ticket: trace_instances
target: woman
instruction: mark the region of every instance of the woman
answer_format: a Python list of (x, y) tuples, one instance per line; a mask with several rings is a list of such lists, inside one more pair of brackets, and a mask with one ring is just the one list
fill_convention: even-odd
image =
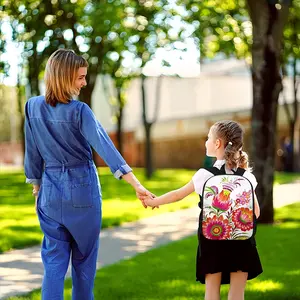
[(63, 299), (64, 279), (72, 252), (72, 261), (73, 299), (84, 300), (93, 299), (93, 289), (101, 224), (101, 189), (96, 168), (92, 159), (92, 148), (102, 157), (117, 179), (123, 179), (132, 185), (142, 202), (145, 195), (152, 196), (139, 182), (128, 165), (119, 153), (89, 107), (85, 103), (71, 99), (74, 95), (78, 96), (82, 87), (86, 86), (87, 61), (70, 50), (59, 49), (52, 54), (46, 65), (45, 78), (46, 89), (45, 96), (34, 97), (28, 100), (25, 107), (25, 168), (26, 182), (33, 185), (33, 194), (36, 198), (36, 206), (41, 228), (44, 234), (41, 252), (44, 268), (44, 277), (42, 287), (42, 299), (47, 300)]

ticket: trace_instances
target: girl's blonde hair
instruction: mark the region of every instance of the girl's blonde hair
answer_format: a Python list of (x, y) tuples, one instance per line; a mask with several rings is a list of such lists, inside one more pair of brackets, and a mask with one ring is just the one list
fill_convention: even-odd
[(223, 140), (225, 153), (224, 158), (228, 167), (234, 169), (238, 167), (246, 169), (250, 169), (249, 168), (248, 154), (242, 150), (243, 144), (243, 137), (244, 131), (240, 124), (234, 121), (230, 121), (224, 120), (226, 121), (221, 121), (217, 122), (212, 126), (212, 130), (215, 138)]
[(81, 67), (88, 67), (88, 63), (83, 57), (79, 56), (72, 50), (62, 49), (58, 49), (52, 54), (48, 60), (46, 65), (45, 76), (45, 96), (46, 102), (52, 106), (56, 106), (58, 102), (64, 103), (68, 103), (76, 93), (74, 85), (78, 69)]

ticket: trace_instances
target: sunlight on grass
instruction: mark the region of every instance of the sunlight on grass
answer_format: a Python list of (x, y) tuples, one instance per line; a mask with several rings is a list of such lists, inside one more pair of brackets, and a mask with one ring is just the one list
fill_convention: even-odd
[(184, 280), (177, 279), (175, 280), (171, 280), (160, 282), (156, 285), (160, 288), (184, 288), (186, 285), (186, 281)]
[(247, 290), (252, 291), (266, 292), (267, 291), (280, 290), (284, 288), (284, 284), (270, 280), (263, 280), (265, 281), (253, 282), (249, 282), (247, 289)]
[(274, 183), (275, 184), (282, 184), (289, 183), (297, 181), (300, 181), (300, 173), (289, 173), (279, 172), (275, 172)]
[[(0, 183), (1, 187), (0, 194), (0, 253), (15, 248), (20, 248), (31, 245), (40, 243), (42, 237), (42, 233), (39, 227), (38, 219), (35, 213), (34, 204), (34, 199), (31, 194), (31, 185), (25, 184), (25, 176), (21, 170), (0, 170)], [(103, 213), (102, 228), (113, 226), (117, 226), (125, 222), (135, 221), (144, 218), (197, 205), (200, 198), (195, 194), (180, 202), (176, 203), (153, 210), (151, 208), (145, 209), (137, 198), (132, 187), (122, 180), (117, 181), (106, 166), (105, 168), (98, 168), (102, 188), (103, 202)], [(145, 180), (144, 169), (139, 168), (134, 170), (136, 175), (147, 188), (157, 195), (160, 195), (172, 189), (176, 189), (180, 187), (190, 180), (195, 171), (188, 170), (178, 170), (166, 169), (157, 171), (151, 180)]]
[(300, 274), (300, 269), (297, 270), (289, 271), (284, 274), (288, 275), (295, 276), (293, 275), (299, 276)]
[[(42, 237), (42, 233), (39, 228), (39, 223), (34, 208), (34, 200), (31, 194), (31, 185), (25, 183), (25, 177), (22, 169), (4, 168), (0, 168), (0, 253), (13, 248), (20, 248), (41, 242)], [(197, 206), (200, 198), (195, 193), (188, 197), (182, 201), (168, 205), (162, 206), (158, 209), (144, 209), (141, 204), (136, 198), (134, 190), (123, 180), (117, 181), (111, 173), (109, 168), (105, 167), (100, 167), (98, 171), (102, 188), (103, 202), (103, 228), (113, 226), (117, 226), (125, 222), (135, 221), (139, 219), (177, 210)], [(144, 168), (135, 168), (134, 172), (144, 186), (158, 196), (171, 190), (179, 188), (190, 181), (196, 170), (172, 169), (167, 169), (157, 170), (151, 180), (145, 180)], [(276, 182), (281, 183), (288, 182), (300, 178), (300, 174), (296, 174), (276, 173)], [(295, 217), (291, 214), (287, 215), (285, 212), (280, 210), (277, 218), (279, 222), (289, 221)], [(291, 228), (295, 228), (293, 224), (287, 224)]]
[(300, 229), (300, 224), (298, 223), (289, 222), (285, 223), (280, 223), (278, 224), (280, 228), (285, 229)]
[[(177, 300), (203, 299), (205, 286), (195, 281), (195, 260), (197, 241), (197, 237), (193, 236), (188, 238), (142, 253), (129, 260), (124, 260), (112, 265), (104, 267), (97, 272), (94, 291), (95, 299), (114, 300), (118, 299), (143, 300)], [(278, 215), (283, 219), (293, 216), (294, 222), (290, 221), (286, 224), (294, 223), (298, 226), (288, 226), (284, 223), (272, 225), (259, 225), (257, 233), (257, 245), (264, 271), (259, 277), (248, 282), (246, 288), (245, 299), (258, 300), (300, 300), (300, 288), (299, 284), (300, 266), (299, 256), (300, 250), (298, 220), (300, 216), (300, 202), (277, 210)], [(12, 300), (36, 300), (41, 298), (40, 291), (36, 291), (26, 296), (8, 298)], [(65, 286), (65, 300), (71, 299), (71, 280), (67, 279)], [(228, 285), (223, 285), (221, 289), (221, 299), (227, 299)]]

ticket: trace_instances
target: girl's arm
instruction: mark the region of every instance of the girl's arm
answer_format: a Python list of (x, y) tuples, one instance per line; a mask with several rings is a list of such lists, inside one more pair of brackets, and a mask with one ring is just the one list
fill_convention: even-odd
[(166, 204), (175, 202), (181, 200), (193, 192), (195, 191), (193, 181), (190, 181), (189, 183), (182, 187), (176, 190), (171, 191), (163, 195), (156, 198), (152, 199), (148, 196), (145, 200), (145, 205), (153, 207), (158, 206)]
[(255, 193), (254, 194), (254, 210), (256, 218), (259, 218), (260, 214), (260, 209), (257, 197)]

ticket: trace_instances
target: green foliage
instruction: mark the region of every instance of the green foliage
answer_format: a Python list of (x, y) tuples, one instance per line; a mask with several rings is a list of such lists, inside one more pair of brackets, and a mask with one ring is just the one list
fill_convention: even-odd
[[(89, 78), (88, 89), (93, 90), (97, 74), (104, 72), (112, 73), (115, 78), (124, 71), (121, 67), (124, 56), (131, 54), (144, 62), (148, 61), (158, 45), (162, 44), (162, 39), (157, 38), (168, 12), (163, 8), (165, 2), (159, 1), (113, 0), (107, 1), (72, 0), (42, 1), (21, 0), (11, 1), (5, 0), (5, 9), (14, 30), (14, 40), (24, 45), (23, 64), (27, 66), (29, 82), (33, 93), (38, 93), (38, 79), (42, 76), (46, 61), (50, 54), (60, 47), (73, 49), (79, 54), (83, 55), (89, 62)], [(166, 16), (157, 21), (157, 14)], [(86, 93), (85, 97), (90, 97), (91, 93)], [(126, 75), (133, 73), (127, 71)], [(140, 64), (137, 69), (141, 68)]]
[(289, 61), (294, 59), (299, 60), (300, 58), (300, 4), (300, 0), (293, 0), (292, 5), (289, 12), (288, 21), (285, 27), (284, 34), (283, 60), (284, 63), (288, 65)]
[(235, 56), (238, 58), (243, 58), (250, 63), (251, 59), (250, 46), (252, 43), (252, 28), (244, 0), (235, 1), (233, 0), (206, 0), (200, 1), (180, 0), (179, 2), (185, 7), (188, 12), (185, 18), (186, 22), (194, 24), (196, 28), (193, 34), (197, 39), (200, 48), (201, 58), (212, 58), (218, 53), (224, 53), (227, 57), (231, 56)]

